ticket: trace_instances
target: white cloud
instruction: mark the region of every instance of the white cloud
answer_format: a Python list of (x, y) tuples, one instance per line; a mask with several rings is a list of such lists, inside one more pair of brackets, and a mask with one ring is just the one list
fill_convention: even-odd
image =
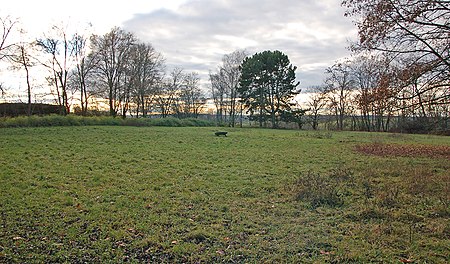
[(3, 1), (0, 15), (5, 16), (9, 15), (20, 20), (24, 28), (32, 34), (40, 34), (46, 31), (52, 26), (56, 24), (72, 25), (73, 27), (84, 26), (88, 23), (92, 23), (97, 33), (104, 33), (116, 26), (121, 26), (122, 22), (132, 18), (135, 14), (142, 13), (148, 13), (161, 8), (172, 9), (176, 9), (187, 0), (170, 0), (160, 1), (130, 0), (126, 1), (120, 0), (81, 0), (73, 1), (47, 0), (32, 1), (26, 0), (14, 0), (12, 1)]
[(279, 50), (288, 55), (292, 63), (298, 67), (297, 75), (303, 87), (322, 83), (324, 69), (335, 61), (350, 54), (346, 49), (348, 39), (354, 38), (356, 30), (349, 19), (343, 17), (344, 11), (337, 0), (275, 0), (170, 0), (160, 1), (136, 0), (120, 1), (80, 0), (73, 2), (50, 0), (33, 1), (15, 0), (2, 3), (0, 16), (9, 15), (20, 18), (22, 26), (35, 38), (49, 30), (52, 25), (63, 23), (79, 30), (83, 30), (88, 22), (92, 23), (94, 32), (102, 35), (116, 25), (135, 33), (142, 40), (150, 43), (165, 56), (169, 68), (179, 66), (189, 71), (199, 72), (205, 85), (208, 81), (207, 74), (209, 70), (215, 70), (223, 55), (238, 49), (246, 49), (250, 54), (266, 50)]
[(250, 46), (257, 46), (257, 41), (250, 39), (237, 36), (229, 35), (215, 35), (214, 38), (215, 39), (220, 42), (224, 45), (236, 47), (234, 48), (238, 49), (242, 49), (246, 48)]
[(342, 15), (344, 11), (340, 6), (338, 1), (332, 0), (313, 1), (281, 0), (277, 1), (261, 0), (223, 0), (219, 1), (198, 0), (186, 2), (175, 10), (157, 10), (146, 14), (142, 13), (125, 22), (124, 28), (134, 32), (142, 39), (153, 44), (155, 48), (164, 54), (169, 64), (183, 66), (186, 70), (199, 72), (206, 78), (208, 70), (214, 70), (219, 63), (222, 56), (237, 49), (246, 49), (252, 53), (258, 52), (269, 49), (273, 50), (277, 49), (288, 55), (294, 65), (298, 66), (298, 76), (304, 86), (316, 85), (322, 82), (324, 69), (336, 60), (349, 54), (346, 48), (348, 39), (353, 38), (356, 32), (351, 22)]

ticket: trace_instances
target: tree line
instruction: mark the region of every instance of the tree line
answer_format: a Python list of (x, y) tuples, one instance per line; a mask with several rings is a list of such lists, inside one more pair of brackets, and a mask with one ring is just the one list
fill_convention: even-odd
[[(224, 56), (222, 63), (217, 72), (210, 74), (212, 89), (218, 116), (223, 118), (228, 116), (231, 125), (234, 125), (236, 113), (243, 109), (262, 126), (269, 121), (272, 127), (278, 127), (279, 121), (294, 122), (300, 127), (308, 122), (312, 129), (318, 129), (321, 125), (329, 128), (341, 130), (345, 129), (375, 131), (388, 131), (425, 132), (433, 130), (448, 131), (448, 122), (450, 111), (450, 2), (441, 0), (375, 0), (345, 0), (340, 3), (346, 9), (345, 16), (352, 17), (358, 29), (359, 41), (351, 44), (352, 55), (335, 63), (326, 69), (326, 76), (322, 84), (311, 88), (312, 92), (306, 106), (299, 107), (292, 100), (298, 92), (294, 79), (287, 78), (283, 86), (277, 86), (281, 78), (273, 70), (275, 59), (269, 57), (272, 52), (264, 52), (247, 57), (245, 53), (237, 52)], [(282, 67), (287, 77), (296, 69), (287, 63)]]
[(123, 117), (132, 112), (137, 116), (146, 116), (157, 109), (163, 117), (170, 115), (174, 115), (178, 117), (197, 117), (205, 100), (205, 96), (199, 85), (199, 75), (194, 72), (187, 72), (179, 67), (166, 72), (165, 59), (151, 44), (142, 42), (132, 33), (116, 27), (104, 35), (93, 35), (87, 36), (79, 34), (68, 35), (64, 28), (55, 26), (48, 35), (29, 42), (12, 43), (8, 45), (6, 40), (17, 22), (8, 18), (1, 20), (3, 27), (3, 40), (0, 44), (0, 59), (8, 61), (13, 69), (23, 71), (26, 79), (29, 110), (27, 114), (31, 114), (32, 95), (33, 89), (32, 78), (30, 69), (38, 66), (47, 70), (46, 80), (55, 99), (61, 110), (61, 114), (65, 115), (69, 113), (75, 96), (78, 96), (79, 107), (77, 111), (84, 116), (89, 113), (91, 98), (103, 98), (108, 101), (109, 115)]
[(323, 86), (317, 89), (316, 104), (325, 99), (329, 109), (335, 118), (335, 128), (340, 129), (350, 128), (355, 130), (378, 131), (388, 131), (396, 128), (410, 132), (418, 131), (441, 130), (448, 130), (448, 121), (450, 110), (450, 1), (426, 0), (345, 0), (341, 3), (346, 9), (346, 16), (353, 17), (358, 30), (359, 41), (351, 45), (353, 56), (345, 60), (340, 61), (327, 69), (327, 76)]
[(301, 113), (302, 116), (306, 112), (299, 107), (293, 100), (296, 95), (301, 91), (297, 88), (300, 82), (296, 82), (296, 78), (295, 71), (297, 67), (291, 64), (288, 56), (280, 51), (266, 51), (249, 56), (243, 51), (236, 51), (223, 57), (221, 64), (216, 72), (210, 72), (211, 91), (217, 111), (216, 110), (217, 119), (221, 122), (228, 123), (229, 126), (235, 126), (238, 114), (241, 126), (242, 124), (242, 116), (244, 111), (251, 121), (256, 121), (260, 127), (267, 127), (278, 128), (281, 122), (289, 123), (297, 121), (295, 113)]
[[(450, 5), (448, 1), (438, 0), (345, 0), (341, 2), (346, 11), (344, 15), (353, 19), (358, 31), (359, 41), (350, 44), (352, 55), (335, 63), (326, 69), (326, 76), (322, 84), (311, 88), (307, 105), (299, 105), (294, 101), (300, 91), (295, 76), (296, 67), (290, 63), (288, 56), (279, 51), (266, 51), (250, 55), (246, 51), (240, 50), (224, 55), (218, 67), (209, 74), (209, 92), (214, 102), (216, 121), (230, 126), (241, 125), (244, 115), (259, 126), (276, 128), (286, 123), (294, 123), (301, 127), (308, 123), (312, 129), (326, 128), (377, 131), (405, 130), (409, 132), (437, 129), (448, 130), (448, 119), (450, 111)], [(14, 26), (14, 21), (3, 19), (3, 39), (0, 43), (0, 59), (9, 61), (26, 74), (29, 102), (31, 102), (30, 68), (40, 65), (48, 69), (49, 75), (47, 79), (65, 115), (69, 110), (69, 96), (75, 94), (79, 95), (80, 113), (87, 114), (91, 97), (108, 99), (110, 116), (125, 116), (132, 111), (137, 117), (157, 112), (162, 116), (195, 117), (202, 113), (206, 100), (205, 91), (199, 88), (199, 76), (195, 73), (187, 73), (179, 67), (166, 74), (164, 57), (149, 44), (141, 42), (134, 34), (115, 27), (106, 35), (93, 35), (88, 37), (80, 35), (67, 36), (63, 30), (55, 27), (56, 36), (39, 38), (32, 43), (16, 43), (8, 46), (6, 39)], [(37, 59), (30, 54), (31, 46), (40, 51), (42, 56)]]
[[(108, 101), (109, 115), (125, 117), (130, 114), (145, 117), (150, 113), (158, 113), (161, 117), (174, 116), (181, 118), (196, 117), (203, 112), (206, 100), (205, 91), (199, 88), (199, 75), (194, 72), (186, 72), (181, 68), (176, 68), (166, 73), (165, 59), (162, 54), (156, 51), (151, 44), (142, 42), (132, 33), (116, 27), (106, 34), (85, 36), (81, 34), (68, 35), (64, 28), (55, 26), (47, 35), (27, 43), (22, 42), (1, 46), (2, 59), (6, 59), (16, 69), (24, 72), (27, 85), (28, 105), (28, 115), (32, 114), (32, 78), (30, 68), (38, 66), (47, 70), (48, 74), (46, 79), (57, 104), (61, 107), (61, 114), (65, 115), (70, 112), (74, 95), (78, 97), (79, 106), (78, 111), (82, 116), (89, 113), (91, 98), (102, 98)], [(249, 57), (246, 52), (239, 50), (224, 56), (217, 73), (210, 72), (210, 89), (216, 109), (218, 122), (235, 126), (238, 113), (242, 116), (249, 114), (251, 119), (258, 119), (260, 126), (266, 126), (269, 119), (272, 127), (277, 127), (280, 120), (288, 121), (286, 117), (292, 105), (290, 101), (295, 94), (294, 90), (298, 84), (293, 85), (296, 67), (291, 65), (287, 56), (279, 51), (268, 51)], [(7, 38), (16, 22), (3, 18), (2, 23), (4, 31), (2, 43), (6, 43)], [(252, 67), (259, 61), (258, 67)]]

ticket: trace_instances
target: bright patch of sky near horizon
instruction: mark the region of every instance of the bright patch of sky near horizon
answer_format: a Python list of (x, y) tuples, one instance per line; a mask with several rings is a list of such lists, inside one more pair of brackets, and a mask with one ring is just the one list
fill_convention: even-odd
[[(202, 85), (206, 90), (208, 83), (208, 70), (215, 70), (220, 63), (223, 55), (238, 49), (246, 49), (249, 54), (266, 50), (279, 50), (288, 55), (292, 63), (298, 67), (297, 76), (303, 88), (322, 84), (325, 69), (336, 61), (349, 55), (348, 42), (356, 37), (356, 29), (349, 18), (345, 18), (339, 0), (281, 0), (275, 1), (263, 0), (181, 0), (147, 1), (141, 0), (115, 1), (81, 0), (74, 2), (49, 0), (33, 1), (16, 0), (3, 2), (0, 8), (0, 17), (10, 16), (19, 19), (21, 27), (27, 31), (27, 35), (32, 39), (41, 37), (54, 25), (64, 25), (82, 32), (88, 29), (88, 23), (93, 24), (89, 31), (98, 34), (106, 34), (114, 25), (135, 33), (142, 41), (151, 43), (166, 59), (168, 69), (178, 66), (188, 71), (197, 71), (202, 79)], [(0, 82), (5, 82), (4, 70)], [(26, 84), (21, 84), (19, 88), (22, 92)]]
[(0, 14), (4, 16), (8, 15), (15, 18), (19, 18), (20, 22), (26, 30), (34, 35), (43, 33), (53, 25), (57, 25), (63, 23), (68, 24), (72, 24), (84, 26), (88, 23), (92, 23), (96, 33), (102, 34), (108, 32), (113, 26), (122, 26), (123, 22), (131, 18), (136, 14), (150, 12), (160, 9), (170, 9), (174, 10), (187, 0), (175, 0), (153, 1), (138, 0), (120, 1), (111, 0), (107, 1), (97, 0), (79, 0), (74, 2), (49, 0), (32, 1), (26, 0), (16, 0), (3, 3), (0, 9)]

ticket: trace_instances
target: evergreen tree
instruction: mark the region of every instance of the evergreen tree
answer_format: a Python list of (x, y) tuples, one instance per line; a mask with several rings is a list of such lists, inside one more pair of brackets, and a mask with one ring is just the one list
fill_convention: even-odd
[(299, 84), (295, 82), (295, 71), (297, 67), (292, 65), (289, 60), (288, 56), (279, 51), (265, 51), (261, 53), (257, 53), (251, 57), (247, 57), (242, 64), (242, 71), (240, 79), (240, 86), (238, 90), (242, 101), (247, 110), (252, 120), (258, 120), (261, 128), (269, 119), (273, 128), (277, 128), (283, 112), (291, 110), (291, 103), (292, 99), (298, 92), (296, 88)]

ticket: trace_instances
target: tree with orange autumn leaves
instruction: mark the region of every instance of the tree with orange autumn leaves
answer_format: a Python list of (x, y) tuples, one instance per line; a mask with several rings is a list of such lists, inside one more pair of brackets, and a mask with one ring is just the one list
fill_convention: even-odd
[[(409, 120), (413, 118), (419, 118), (425, 120), (433, 119), (430, 125), (436, 125), (436, 121), (442, 120), (447, 124), (450, 98), (450, 2), (442, 0), (344, 0), (341, 5), (347, 9), (345, 15), (353, 18), (358, 28), (359, 42), (352, 45), (352, 50), (357, 54), (368, 52), (385, 58), (381, 67), (383, 71), (374, 72), (370, 89), (360, 89), (357, 99), (363, 118), (369, 116), (368, 112), (375, 112), (374, 116), (382, 116), (383, 112), (389, 114), (392, 109), (396, 109), (396, 114), (404, 117)], [(376, 130), (384, 130), (382, 122), (388, 122), (390, 118), (378, 119), (372, 119), (366, 118), (365, 129), (370, 130), (369, 121), (374, 121)]]

